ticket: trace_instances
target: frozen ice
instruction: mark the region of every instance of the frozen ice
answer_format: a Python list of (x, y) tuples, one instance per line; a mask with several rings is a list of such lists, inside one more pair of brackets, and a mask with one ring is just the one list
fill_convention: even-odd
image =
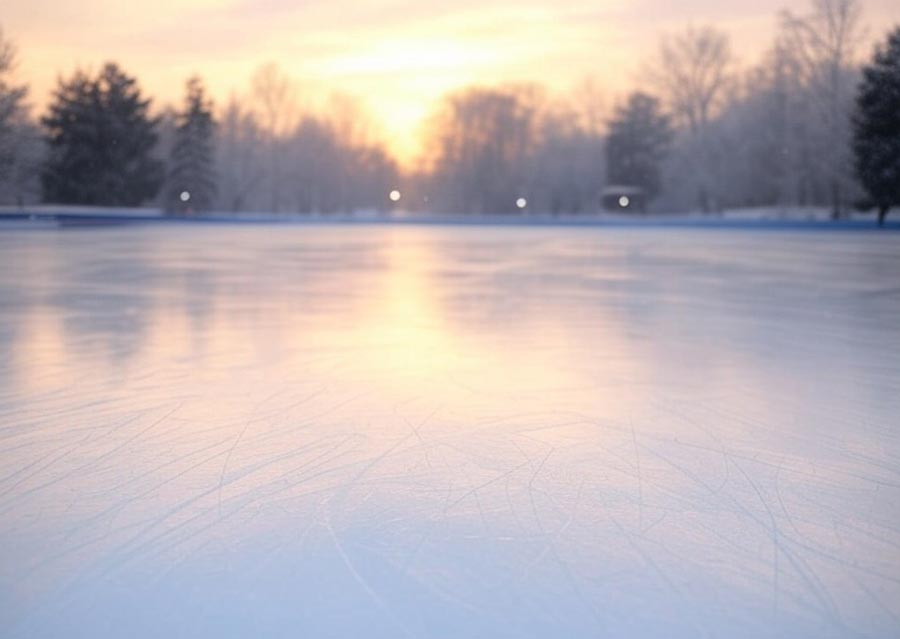
[(897, 637), (900, 608), (900, 234), (853, 231), (341, 225), (210, 225), (8, 231), (0, 235), (0, 630), (3, 637)]

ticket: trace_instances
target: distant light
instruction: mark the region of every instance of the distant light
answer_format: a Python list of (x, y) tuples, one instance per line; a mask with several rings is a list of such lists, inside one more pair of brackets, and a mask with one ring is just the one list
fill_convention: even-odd
[(521, 197), (516, 200), (516, 206), (520, 209), (524, 209), (527, 205), (527, 200), (523, 197)]
[(394, 202), (398, 202), (401, 198), (401, 194), (399, 190), (392, 190), (389, 195), (390, 200)]
[(185, 191), (181, 192), (179, 197), (182, 202), (188, 202), (190, 199), (190, 194), (188, 191)]
[(624, 195), (619, 197), (618, 202), (621, 208), (627, 208), (630, 203), (630, 199), (626, 196)]

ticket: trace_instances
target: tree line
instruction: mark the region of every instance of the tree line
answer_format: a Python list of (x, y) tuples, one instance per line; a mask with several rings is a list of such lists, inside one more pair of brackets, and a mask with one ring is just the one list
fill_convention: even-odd
[(400, 187), (406, 209), (461, 213), (504, 213), (524, 208), (556, 214), (597, 211), (605, 191), (616, 185), (639, 191), (651, 210), (714, 212), (733, 207), (828, 207), (837, 218), (855, 207), (876, 208), (880, 221), (900, 200), (900, 30), (895, 27), (864, 66), (857, 62), (863, 36), (859, 0), (812, 0), (806, 12), (782, 12), (771, 44), (758, 64), (740, 68), (726, 33), (712, 27), (691, 27), (662, 38), (654, 55), (647, 58), (632, 92), (611, 106), (595, 82), (587, 81), (566, 95), (552, 94), (538, 84), (462, 88), (443, 98), (422, 127), (422, 156), (413, 168), (401, 169), (358, 100), (333, 94), (320, 109), (300, 108), (296, 84), (274, 64), (257, 70), (247, 91), (215, 109), (199, 76), (188, 79), (182, 106), (156, 111), (133, 77), (112, 62), (95, 74), (81, 71), (60, 80), (45, 114), (35, 120), (27, 106), (27, 89), (13, 81), (15, 49), (0, 31), (0, 203), (35, 202), (121, 206), (158, 205), (173, 213), (209, 211), (335, 212), (394, 207), (388, 193)]

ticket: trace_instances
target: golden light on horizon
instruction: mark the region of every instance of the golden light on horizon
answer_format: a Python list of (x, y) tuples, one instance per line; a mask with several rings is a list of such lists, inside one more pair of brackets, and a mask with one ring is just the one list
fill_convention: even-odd
[[(59, 76), (66, 77), (79, 67), (97, 69), (107, 60), (117, 61), (139, 81), (158, 109), (181, 101), (184, 81), (192, 74), (201, 74), (220, 108), (233, 96), (246, 94), (254, 70), (273, 61), (296, 82), (303, 106), (335, 91), (359, 97), (402, 164), (410, 164), (417, 157), (421, 125), (442, 95), (466, 85), (536, 82), (558, 92), (570, 91), (590, 76), (611, 102), (639, 82), (640, 67), (663, 33), (691, 24), (712, 23), (728, 32), (740, 59), (752, 64), (771, 43), (779, 9), (799, 8), (801, 0), (763, 0), (750, 6), (745, 3), (697, 3), (675, 7), (662, 0), (565, 0), (512, 4), (499, 0), (410, 5), (396, 0), (312, 1), (302, 5), (286, 0), (274, 0), (261, 4), (240, 0), (196, 0), (130, 5), (110, 0), (8, 0), (0, 24), (19, 49), (18, 77), (31, 86), (31, 103), (41, 112)], [(868, 24), (900, 23), (900, 5), (893, 0), (868, 0), (865, 5)]]

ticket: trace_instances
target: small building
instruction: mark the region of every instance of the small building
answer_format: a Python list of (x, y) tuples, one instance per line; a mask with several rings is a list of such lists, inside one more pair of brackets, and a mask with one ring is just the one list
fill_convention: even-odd
[(643, 212), (646, 210), (647, 200), (645, 192), (641, 187), (625, 185), (609, 185), (602, 190), (602, 202), (604, 209), (611, 211), (628, 212), (634, 211)]

